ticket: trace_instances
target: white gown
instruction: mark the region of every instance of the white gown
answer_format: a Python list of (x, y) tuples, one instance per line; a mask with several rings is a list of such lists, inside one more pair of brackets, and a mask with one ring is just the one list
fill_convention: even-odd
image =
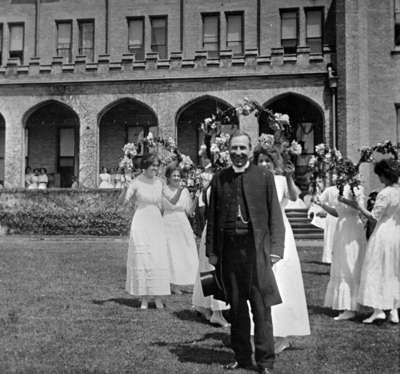
[[(338, 212), (338, 219), (334, 239), (330, 277), (325, 296), (324, 306), (337, 310), (350, 310), (354, 311), (358, 309), (358, 294), (360, 282), (361, 268), (364, 256), (366, 245), (366, 237), (363, 223), (359, 215), (358, 211), (335, 199), (333, 206)], [(365, 199), (363, 189), (359, 188), (356, 192), (356, 198), (361, 206), (365, 206)], [(348, 185), (345, 185), (343, 197), (350, 199), (352, 198), (352, 194)]]
[[(322, 256), (322, 262), (330, 264), (332, 261), (332, 256), (334, 236), (336, 228), (337, 222), (337, 218), (327, 213), (325, 221), (324, 236), (324, 240)], [(330, 186), (325, 189), (320, 196), (320, 202), (332, 207), (334, 203), (338, 196), (339, 192), (336, 186)]]
[(102, 173), (100, 174), (99, 175), (100, 183), (99, 188), (104, 189), (110, 188), (114, 188), (114, 186), (111, 182), (111, 175), (107, 173)]
[[(200, 280), (200, 273), (214, 270), (214, 266), (210, 264), (207, 256), (206, 255), (206, 237), (207, 225), (205, 225), (202, 234), (199, 246), (199, 266), (193, 290), (192, 303), (194, 307), (202, 307), (213, 311), (217, 311), (229, 309), (229, 305), (224, 302), (216, 299), (212, 296), (204, 296)], [(204, 208), (205, 204), (202, 198), (202, 193), (199, 199), (199, 206)], [(207, 199), (209, 199), (210, 193), (210, 187), (207, 191)]]
[[(300, 262), (292, 229), (284, 211), (288, 198), (288, 188), (285, 176), (276, 175), (274, 178), (279, 201), (281, 205), (285, 230), (284, 257), (273, 266), (273, 270), (280, 294), (282, 299), (282, 303), (271, 307), (271, 313), (274, 336), (278, 337), (295, 336), (304, 336), (310, 334), (310, 326)], [(251, 317), (251, 330), (253, 335), (254, 327), (253, 322)]]
[(393, 185), (385, 187), (377, 196), (375, 204), (372, 213), (377, 222), (376, 226), (369, 240), (367, 247), (364, 261), (362, 266), (359, 299), (360, 304), (381, 309), (389, 309), (400, 308), (400, 187), (398, 183)]
[[(163, 196), (163, 208), (164, 212), (163, 219), (167, 241), (168, 257), (170, 272), (170, 283), (177, 285), (194, 285), (198, 266), (198, 256), (196, 243), (194, 234), (189, 221), (187, 217), (187, 213), (190, 209), (191, 205), (191, 198), (188, 190), (184, 188), (178, 201), (174, 206)], [(168, 198), (172, 198), (175, 194), (177, 190), (173, 190), (168, 186), (164, 186), (164, 193)]]
[(138, 296), (151, 295), (170, 295), (170, 285), (166, 237), (160, 209), (161, 208), (163, 183), (157, 176), (153, 181), (146, 180), (144, 176), (138, 176), (129, 186), (127, 192), (127, 198), (134, 196), (136, 208), (131, 225), (127, 261), (127, 269), (126, 290), (129, 294)]

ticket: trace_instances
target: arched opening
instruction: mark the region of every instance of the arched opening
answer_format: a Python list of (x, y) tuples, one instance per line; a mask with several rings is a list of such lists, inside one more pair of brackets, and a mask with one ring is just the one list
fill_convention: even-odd
[[(201, 129), (201, 124), (204, 119), (219, 113), (221, 118), (221, 131), (225, 133), (230, 133), (239, 126), (239, 122), (234, 111), (234, 107), (221, 99), (211, 96), (206, 95), (195, 99), (184, 105), (178, 112), (176, 116), (177, 132), (177, 142), (181, 152), (191, 157), (194, 162), (199, 162), (198, 152), (200, 145), (206, 142), (205, 135)], [(223, 114), (224, 113), (229, 114), (229, 117)]]
[(76, 113), (68, 106), (60, 102), (51, 100), (40, 104), (28, 112), (25, 116), (25, 152), (26, 166), (30, 166), (31, 170), (45, 168), (48, 176), (48, 187), (58, 187), (67, 188), (71, 187), (74, 176), (79, 178), (79, 119)]
[[(263, 105), (276, 113), (288, 114), (290, 119), (291, 129), (290, 140), (295, 140), (301, 144), (303, 149), (302, 154), (296, 158), (296, 182), (302, 189), (306, 189), (308, 184), (307, 171), (308, 162), (314, 151), (315, 145), (324, 142), (324, 115), (322, 110), (319, 105), (307, 97), (293, 93), (286, 93), (270, 100)], [(265, 117), (262, 114), (259, 118), (259, 133), (268, 133)]]
[(158, 134), (158, 120), (153, 110), (145, 104), (136, 100), (125, 98), (117, 101), (106, 107), (100, 114), (98, 119), (100, 138), (100, 168), (106, 167), (111, 173), (115, 173), (122, 155), (122, 148), (126, 143), (133, 142), (138, 146), (138, 152), (140, 153), (144, 151), (141, 141), (147, 136), (150, 130), (156, 137)]
[(5, 150), (5, 122), (4, 118), (0, 113), (0, 183), (3, 187), (4, 185), (4, 170)]

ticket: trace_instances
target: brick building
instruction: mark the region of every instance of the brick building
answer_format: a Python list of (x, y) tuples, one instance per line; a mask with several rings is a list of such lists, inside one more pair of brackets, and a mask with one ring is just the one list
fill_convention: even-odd
[[(136, 140), (149, 129), (159, 135), (175, 137), (180, 148), (195, 159), (202, 136), (199, 126), (201, 120), (217, 110), (230, 108), (245, 97), (254, 99), (276, 111), (289, 114), (296, 138), (305, 144), (305, 153), (298, 161), (300, 170), (316, 143), (323, 142), (338, 146), (346, 155), (354, 156), (359, 147), (385, 139), (399, 140), (400, 74), (400, 1), (390, 0), (375, 1), (371, 0), (138, 0), (0, 0), (0, 178), (7, 187), (23, 187), (25, 166), (46, 168), (56, 186), (69, 187), (72, 175), (77, 175), (84, 186), (93, 187), (97, 185), (100, 166), (115, 167), (121, 155), (121, 148), (127, 141)], [(256, 137), (264, 130), (254, 117), (240, 117), (240, 126)], [(377, 181), (365, 170), (364, 177), (372, 187)]]

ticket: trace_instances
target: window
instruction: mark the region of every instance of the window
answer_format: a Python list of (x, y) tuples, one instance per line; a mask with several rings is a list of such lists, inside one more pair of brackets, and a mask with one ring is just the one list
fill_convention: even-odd
[(129, 52), (134, 53), (137, 60), (144, 60), (144, 18), (136, 18), (134, 19), (128, 19), (128, 48)]
[(61, 56), (64, 57), (66, 62), (72, 62), (72, 21), (61, 21), (56, 23), (57, 27), (57, 56)]
[(3, 26), (4, 25), (0, 24), (0, 66), (2, 65), (2, 61), (3, 45)]
[(284, 54), (296, 54), (297, 47), (298, 43), (298, 10), (281, 10), (281, 44), (284, 50)]
[(151, 17), (151, 51), (159, 53), (159, 59), (168, 59), (167, 40), (167, 17)]
[(227, 14), (226, 17), (227, 26), (226, 45), (227, 48), (232, 50), (234, 55), (242, 55), (244, 51), (243, 34), (243, 13), (238, 14)]
[(94, 20), (86, 20), (84, 21), (78, 21), (79, 31), (79, 54), (87, 57), (90, 61), (94, 61)]
[(219, 35), (219, 14), (202, 14), (203, 28), (203, 50), (207, 51), (210, 58), (217, 58), (219, 54), (220, 47), (219, 40), (220, 40)]
[(21, 64), (23, 63), (24, 40), (24, 25), (22, 24), (10, 24), (9, 27), (9, 58), (18, 58)]
[(395, 0), (394, 2), (395, 10), (394, 8), (395, 26), (395, 46), (400, 46), (400, 0)]
[(318, 53), (318, 54), (322, 53), (323, 41), (322, 35), (323, 25), (323, 9), (310, 9), (306, 11), (306, 45), (310, 47), (310, 52), (313, 53)]

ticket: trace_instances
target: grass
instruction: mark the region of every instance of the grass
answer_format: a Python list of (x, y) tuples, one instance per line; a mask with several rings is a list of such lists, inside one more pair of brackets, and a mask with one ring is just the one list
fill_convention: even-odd
[[(59, 239), (43, 240), (2, 237), (0, 241), (0, 373), (196, 373), (223, 373), (221, 366), (234, 358), (229, 346), (229, 330), (208, 325), (191, 310), (191, 294), (166, 297), (167, 308), (163, 310), (150, 309), (146, 311), (138, 309), (138, 301), (124, 292), (125, 275), (126, 240), (93, 239), (79, 240)], [(306, 247), (300, 249), (312, 331), (312, 336), (296, 338), (294, 348), (283, 352), (277, 359), (274, 373), (400, 373), (399, 353), (400, 341), (400, 327), (385, 322), (379, 325), (363, 325), (360, 318), (354, 321), (334, 322), (332, 311), (321, 307), (329, 273), (328, 266), (318, 263), (322, 250), (317, 247)]]

